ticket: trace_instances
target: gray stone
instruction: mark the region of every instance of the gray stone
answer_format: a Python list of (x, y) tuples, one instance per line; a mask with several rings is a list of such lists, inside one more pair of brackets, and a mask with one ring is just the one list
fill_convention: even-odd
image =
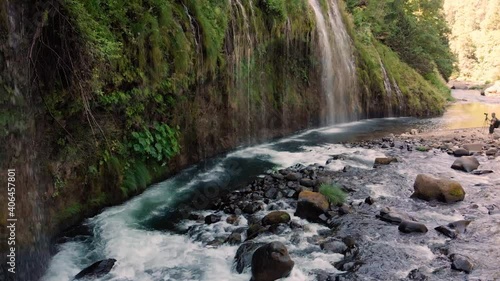
[(411, 233), (415, 232), (420, 233), (426, 233), (428, 230), (426, 226), (424, 224), (416, 222), (409, 221), (403, 220), (399, 225), (398, 230), (404, 233)]
[(459, 148), (454, 150), (453, 151), (453, 155), (457, 157), (468, 156), (470, 155), (470, 152), (467, 150), (463, 148)]
[(110, 272), (114, 265), (116, 261), (116, 259), (105, 259), (107, 260), (102, 260), (98, 261), (87, 267), (78, 273), (74, 278), (75, 279), (94, 279), (102, 277)]
[(491, 156), (493, 156), (497, 154), (498, 153), (498, 149), (494, 148), (491, 148), (486, 151), (486, 155)]
[(459, 254), (451, 254), (450, 258), (452, 262), (452, 269), (463, 271), (467, 273), (471, 273), (474, 267), (474, 266), (470, 258), (467, 257)]
[(439, 226), (434, 229), (439, 232), (448, 237), (453, 239), (457, 237), (457, 231), (446, 226)]
[(464, 156), (460, 158), (455, 160), (451, 167), (452, 168), (458, 170), (462, 170), (467, 172), (471, 172), (475, 170), (479, 167), (480, 164), (478, 160), (473, 156)]
[(330, 241), (332, 242), (327, 242), (320, 244), (320, 248), (325, 252), (342, 254), (349, 248), (343, 242), (339, 241)]
[(220, 221), (221, 220), (221, 216), (213, 214), (206, 216), (205, 219), (205, 223), (208, 224), (212, 224)]
[(399, 224), (403, 221), (409, 221), (413, 219), (405, 213), (401, 213), (393, 210), (388, 207), (387, 207), (380, 209), (380, 214), (376, 216), (381, 220), (395, 224)]

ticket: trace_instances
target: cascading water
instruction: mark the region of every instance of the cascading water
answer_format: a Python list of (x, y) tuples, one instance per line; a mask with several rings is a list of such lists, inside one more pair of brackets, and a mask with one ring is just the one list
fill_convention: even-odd
[(316, 25), (319, 38), (319, 47), (321, 55), (322, 75), (322, 89), (327, 103), (325, 117), (325, 123), (341, 123), (358, 119), (359, 108), (359, 104), (357, 84), (354, 60), (350, 38), (347, 32), (336, 0), (326, 1), (328, 11), (324, 12), (318, 0), (309, 0), (309, 4), (314, 12), (316, 20)]
[(249, 18), (249, 16), (244, 6), (240, 0), (229, 0), (228, 3), (232, 11), (232, 16), (230, 20), (231, 24), (231, 32), (233, 36), (231, 40), (233, 49), (231, 53), (232, 63), (233, 67), (231, 75), (233, 76), (234, 89), (237, 89), (237, 99), (245, 100), (246, 107), (241, 114), (246, 116), (246, 132), (245, 132), (247, 143), (251, 143), (251, 114), (252, 110), (250, 76), (250, 68), (252, 52), (254, 46), (251, 33), (250, 18), (255, 16), (252, 10)]
[(388, 98), (387, 100), (389, 101), (386, 106), (386, 116), (390, 117), (393, 116), (391, 100), (392, 99), (393, 91), (392, 87), (391, 82), (388, 75), (383, 63), (381, 59), (379, 57), (379, 62), (381, 67), (381, 71), (383, 76), (383, 81), (386, 94)]

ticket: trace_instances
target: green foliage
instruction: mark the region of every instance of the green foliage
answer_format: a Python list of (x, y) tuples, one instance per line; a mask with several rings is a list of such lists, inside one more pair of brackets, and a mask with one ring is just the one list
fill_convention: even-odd
[(344, 203), (346, 199), (347, 195), (341, 188), (339, 185), (335, 184), (322, 184), (319, 189), (319, 192), (325, 196), (329, 201), (332, 205), (338, 205)]
[(277, 20), (282, 21), (286, 19), (287, 15), (286, 7), (285, 5), (285, 1), (283, 0), (260, 0), (260, 2), (262, 6), (265, 13), (270, 16), (277, 19)]
[(57, 220), (62, 221), (72, 218), (72, 217), (80, 215), (80, 213), (84, 210), (83, 205), (82, 205), (79, 203), (73, 203), (61, 211), (61, 212), (57, 214)]
[(147, 185), (151, 183), (152, 178), (150, 173), (144, 163), (139, 162), (134, 164), (126, 170), (124, 177), (123, 183), (121, 187), (122, 192), (124, 197), (127, 197), (132, 194), (137, 193), (137, 191), (145, 189)]
[(141, 131), (131, 133), (131, 141), (129, 142), (129, 146), (139, 157), (139, 159), (146, 160), (153, 159), (161, 163), (164, 163), (180, 152), (180, 147), (178, 142), (179, 132), (178, 127), (177, 129), (173, 129), (166, 124), (162, 124), (155, 122), (152, 128), (145, 128)]
[(418, 151), (422, 152), (426, 152), (430, 150), (430, 148), (425, 146), (419, 146), (415, 149)]
[(96, 196), (93, 196), (89, 203), (91, 207), (102, 207), (108, 201), (108, 197), (106, 193), (100, 193)]
[(438, 0), (396, 1), (392, 0), (374, 1), (368, 1), (367, 6), (362, 8), (357, 5), (359, 1), (347, 0), (347, 6), (353, 15), (355, 25), (361, 30), (363, 35), (361, 40), (366, 43), (371, 34), (396, 52), (402, 60), (414, 68), (422, 75), (434, 72), (434, 67), (437, 67), (438, 71), (445, 79), (449, 78), (454, 68), (455, 58), (451, 52), (448, 41), (449, 30), (444, 17), (442, 1)]
[(454, 75), (456, 79), (473, 81), (500, 80), (500, 68), (498, 64), (498, 59), (500, 56), (500, 5), (498, 1), (484, 0), (478, 0), (473, 2), (473, 7), (469, 1), (464, 1), (444, 0), (444, 9), (448, 23), (451, 29), (450, 44), (451, 48), (458, 58), (457, 66), (458, 70)]
[(57, 197), (62, 192), (66, 185), (66, 183), (58, 176), (56, 176), (54, 180), (54, 191), (52, 195), (53, 198)]
[[(367, 104), (368, 110), (376, 110), (376, 106), (380, 107), (382, 102), (391, 106), (393, 111), (402, 110), (400, 114), (421, 116), (434, 115), (443, 112), (446, 99), (451, 100), (451, 93), (440, 73), (434, 59), (426, 54), (422, 56), (428, 59), (427, 64), (423, 63), (421, 70), (415, 65), (421, 63), (420, 57), (412, 62), (407, 55), (405, 58), (399, 50), (423, 50), (417, 41), (399, 43), (404, 46), (399, 49), (387, 45), (390, 37), (395, 36), (393, 32), (402, 32), (403, 26), (398, 30), (393, 20), (398, 20), (398, 17), (411, 18), (414, 23), (416, 15), (408, 15), (403, 1), (398, 2), (389, 0), (379, 1), (364, 1), (365, 5), (361, 5), (359, 0), (346, 1), (346, 10), (351, 12), (351, 14), (344, 13), (348, 31), (353, 39), (358, 58), (357, 63), (357, 75), (365, 95), (364, 99)], [(388, 78), (393, 89), (392, 97), (387, 95), (383, 76), (382, 67), (386, 70)], [(411, 29), (405, 36), (414, 37), (417, 30)], [(398, 9), (389, 9), (390, 5), (396, 5)], [(424, 76), (420, 73), (428, 71)]]

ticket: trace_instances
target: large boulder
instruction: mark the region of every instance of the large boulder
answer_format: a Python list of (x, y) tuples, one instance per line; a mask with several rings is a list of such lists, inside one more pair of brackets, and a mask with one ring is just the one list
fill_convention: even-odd
[(430, 175), (423, 174), (419, 174), (416, 178), (414, 185), (414, 192), (411, 196), (412, 198), (416, 198), (428, 201), (438, 201), (446, 203), (453, 203), (459, 201), (463, 201), (465, 196), (465, 192), (461, 185), (456, 181), (445, 179), (436, 178)]
[(260, 247), (266, 244), (264, 243), (245, 242), (239, 246), (234, 259), (234, 266), (236, 271), (241, 274), (245, 269), (246, 268), (250, 268), (252, 260), (252, 257), (255, 251)]
[(114, 265), (116, 261), (116, 259), (108, 259), (104, 260), (101, 260), (96, 262), (84, 269), (75, 276), (74, 279), (96, 279), (102, 277), (110, 272)]
[(251, 267), (252, 277), (251, 281), (272, 281), (286, 277), (289, 275), (294, 266), (294, 262), (289, 255), (286, 246), (280, 242), (272, 242), (258, 248), (253, 254)]
[(473, 156), (464, 156), (460, 158), (455, 160), (451, 167), (451, 168), (468, 172), (472, 172), (478, 168), (480, 164), (478, 160)]
[(262, 224), (263, 226), (272, 225), (283, 223), (288, 223), (290, 220), (291, 219), (289, 214), (287, 212), (281, 211), (273, 211), (265, 216), (262, 220)]
[(304, 191), (300, 192), (299, 196), (295, 215), (301, 218), (306, 219), (310, 221), (317, 222), (321, 222), (320, 218), (319, 220), (320, 215), (324, 214), (329, 208), (329, 203), (327, 198), (323, 195), (321, 193), (304, 190)]

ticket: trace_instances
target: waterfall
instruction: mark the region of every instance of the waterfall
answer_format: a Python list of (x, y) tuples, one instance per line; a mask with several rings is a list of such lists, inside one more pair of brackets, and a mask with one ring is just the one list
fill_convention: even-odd
[(351, 44), (351, 40), (347, 32), (336, 0), (331, 0), (327, 1), (326, 11), (323, 10), (318, 0), (309, 0), (309, 4), (313, 9), (316, 20), (316, 25), (319, 38), (319, 48), (321, 57), (322, 73), (321, 79), (323, 92), (326, 100), (326, 111), (324, 119), (326, 124), (333, 123), (341, 123), (357, 119), (359, 111), (359, 104), (356, 75), (353, 52)]
[(383, 82), (387, 97), (386, 111), (385, 115), (391, 117), (393, 116), (392, 107), (392, 103), (391, 103), (393, 92), (392, 85), (386, 70), (383, 63), (381, 59), (379, 57), (379, 62), (380, 64), (383, 77)]

